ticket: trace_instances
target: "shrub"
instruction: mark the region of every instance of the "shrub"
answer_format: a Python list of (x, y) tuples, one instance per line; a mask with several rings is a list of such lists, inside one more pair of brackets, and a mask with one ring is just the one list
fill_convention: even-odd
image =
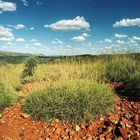
[(25, 60), (25, 68), (23, 72), (22, 73), (22, 78), (24, 78), (28, 76), (33, 76), (34, 72), (35, 74), (35, 69), (37, 66), (37, 59), (33, 56), (30, 57)]
[(140, 72), (135, 72), (137, 73), (132, 74), (130, 81), (126, 83), (126, 90), (132, 92), (130, 91), (134, 91), (138, 94), (140, 94)]
[(79, 122), (87, 122), (91, 121), (97, 117), (101, 116), (102, 115), (109, 114), (114, 108), (116, 96), (114, 95), (109, 87), (103, 84), (92, 83), (76, 82), (71, 82), (73, 83), (64, 84), (48, 87), (47, 89), (40, 91), (36, 91), (27, 96), (26, 99), (24, 107), (24, 112), (28, 113), (29, 114), (34, 118), (32, 119), (46, 119), (48, 120), (56, 118), (65, 121), (78, 123)]
[(7, 107), (8, 107), (14, 103), (17, 99), (17, 98), (14, 94), (10, 94), (10, 91), (6, 88), (5, 87), (1, 82), (0, 85), (0, 113)]
[(136, 61), (131, 58), (127, 57), (129, 58), (125, 57), (113, 57), (113, 59), (109, 62), (106, 64), (105, 72), (105, 76), (109, 82), (121, 82), (126, 83), (130, 81), (132, 76), (132, 74), (134, 74), (137, 70), (136, 65)]

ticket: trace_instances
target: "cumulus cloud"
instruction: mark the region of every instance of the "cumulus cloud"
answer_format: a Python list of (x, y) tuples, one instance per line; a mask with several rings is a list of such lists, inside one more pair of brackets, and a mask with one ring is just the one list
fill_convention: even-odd
[(1, 0), (0, 1), (0, 12), (2, 15), (2, 12), (10, 11), (8, 12), (16, 11), (16, 4), (11, 2), (5, 2)]
[(117, 40), (117, 44), (122, 45), (123, 44), (127, 44), (122, 40)]
[(82, 36), (87, 38), (87, 37), (91, 36), (89, 34), (85, 33), (83, 33)]
[(19, 42), (24, 42), (26, 41), (22, 38), (17, 38), (16, 41)]
[(22, 1), (24, 6), (29, 6), (29, 4), (27, 0), (21, 0), (21, 3)]
[(29, 40), (32, 42), (36, 42), (37, 40), (33, 38), (34, 39)]
[(14, 40), (14, 36), (11, 29), (10, 28), (6, 28), (0, 25), (0, 40), (3, 41), (9, 41)]
[(118, 21), (114, 24), (113, 25), (114, 28), (125, 27), (133, 26), (137, 26), (140, 27), (140, 18), (137, 18), (133, 19), (123, 19), (120, 21)]
[(52, 44), (56, 44), (63, 45), (64, 44), (63, 41), (60, 40), (56, 38), (53, 42), (52, 40)]
[(81, 42), (85, 41), (87, 39), (83, 36), (76, 36), (71, 39), (72, 40), (73, 40)]
[(26, 26), (22, 24), (17, 24), (15, 27), (15, 29), (19, 29), (17, 30), (22, 29), (26, 28)]
[(122, 45), (125, 46), (123, 45), (128, 46), (138, 46), (137, 42), (131, 38), (130, 37), (128, 41), (118, 40), (116, 41), (115, 45), (122, 46)]
[(30, 30), (34, 30), (34, 27), (30, 27)]
[(133, 40), (138, 41), (140, 41), (140, 37), (134, 36), (133, 35)]
[(114, 34), (115, 37), (121, 39), (122, 38), (126, 38), (127, 36), (128, 35), (120, 34)]
[(44, 25), (45, 28), (51, 28), (52, 30), (59, 31), (75, 31), (83, 29), (89, 30), (90, 26), (90, 25), (84, 18), (84, 17), (77, 16), (76, 18), (67, 20), (64, 19), (64, 20), (57, 21), (56, 23), (53, 23), (49, 25)]
[(81, 34), (83, 35), (73, 37), (73, 38), (70, 39), (72, 40), (76, 40), (74, 41), (82, 42), (86, 40), (88, 36), (89, 38), (90, 35), (86, 33)]
[(113, 41), (110, 39), (104, 39), (104, 42), (107, 43), (111, 43)]
[(102, 43), (112, 43), (112, 40), (107, 38), (105, 39), (99, 42)]
[(17, 30), (24, 29), (26, 28), (26, 26), (22, 24), (18, 24), (14, 26), (13, 25), (9, 25), (7, 26), (13, 28)]
[(33, 45), (38, 47), (42, 46), (42, 44), (38, 42), (34, 43)]

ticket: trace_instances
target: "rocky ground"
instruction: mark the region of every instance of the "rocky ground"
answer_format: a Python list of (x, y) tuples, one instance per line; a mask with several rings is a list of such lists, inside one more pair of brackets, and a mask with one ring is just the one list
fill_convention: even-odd
[(126, 98), (118, 97), (118, 98), (115, 111), (112, 115), (101, 118), (93, 122), (88, 124), (72, 125), (62, 122), (58, 120), (57, 119), (52, 121), (53, 122), (46, 123), (42, 121), (35, 121), (31, 119), (29, 115), (23, 113), (22, 110), (22, 102), (20, 102), (13, 106), (9, 108), (6, 108), (2, 115), (0, 115), (0, 140), (97, 140), (95, 139), (104, 140), (140, 140), (140, 100), (137, 96), (137, 100), (133, 101), (131, 99), (131, 101)]

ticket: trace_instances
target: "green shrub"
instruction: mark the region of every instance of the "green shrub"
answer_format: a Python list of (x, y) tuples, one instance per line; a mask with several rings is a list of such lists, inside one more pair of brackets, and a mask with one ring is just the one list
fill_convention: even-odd
[(91, 121), (100, 116), (107, 114), (109, 114), (114, 108), (116, 96), (113, 94), (111, 89), (107, 86), (103, 84), (99, 84), (85, 81), (86, 82), (74, 82), (66, 84), (63, 84), (55, 86), (48, 87), (47, 89), (41, 91), (37, 91), (32, 93), (26, 97), (26, 99), (24, 107), (24, 112), (28, 113), (29, 114), (34, 118), (32, 119), (46, 119), (48, 120), (56, 118), (62, 120), (70, 122), (77, 122), (75, 123), (82, 122), (87, 122)]
[(23, 72), (22, 73), (22, 78), (24, 78), (28, 76), (33, 76), (34, 72), (35, 74), (35, 69), (37, 66), (37, 59), (33, 56), (30, 57), (25, 60), (25, 68)]
[(131, 58), (127, 57), (129, 58), (125, 57), (113, 57), (113, 59), (111, 59), (111, 61), (106, 64), (105, 72), (105, 76), (109, 82), (121, 82), (126, 83), (130, 81), (132, 76), (137, 70), (136, 65), (136, 61)]
[(134, 91), (139, 94), (140, 94), (140, 72), (135, 72), (137, 73), (132, 74), (130, 81), (126, 83), (127, 92), (128, 91)]
[(4, 85), (0, 83), (0, 113), (7, 107), (8, 107), (14, 103), (17, 99), (17, 97), (13, 94), (10, 92), (11, 91), (6, 88), (5, 87)]

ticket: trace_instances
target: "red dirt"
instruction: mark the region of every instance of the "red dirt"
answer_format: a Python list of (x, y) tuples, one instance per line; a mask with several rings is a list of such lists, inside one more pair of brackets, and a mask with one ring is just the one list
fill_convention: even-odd
[(91, 139), (97, 140), (95, 139), (106, 140), (104, 139), (110, 140), (114, 139), (119, 140), (140, 140), (140, 102), (133, 102), (123, 98), (119, 98), (116, 104), (116, 108), (114, 114), (111, 115), (104, 118), (101, 118), (94, 122), (88, 124), (84, 124), (73, 126), (65, 123), (58, 120), (55, 120), (49, 123), (46, 123), (42, 121), (35, 121), (31, 119), (28, 115), (22, 113), (22, 102), (18, 103), (14, 106), (9, 108), (6, 108), (2, 115), (2, 117), (0, 120), (0, 140), (62, 140), (60, 139), (67, 140), (75, 140), (73, 139), (82, 140), (93, 140)]

